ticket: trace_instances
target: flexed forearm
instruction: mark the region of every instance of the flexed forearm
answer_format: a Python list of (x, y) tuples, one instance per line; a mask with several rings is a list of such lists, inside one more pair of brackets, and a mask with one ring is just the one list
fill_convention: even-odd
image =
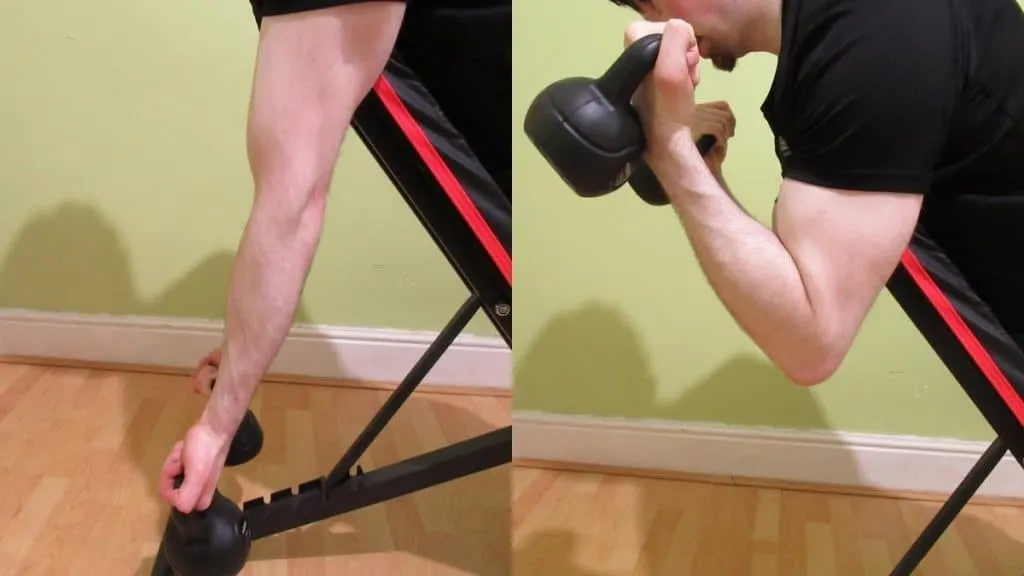
[(232, 436), (242, 419), (261, 380), (277, 355), (290, 329), (322, 231), (327, 191), (311, 193), (309, 202), (296, 212), (290, 213), (277, 202), (280, 194), (264, 191), (257, 194), (252, 212), (244, 231), (230, 285), (226, 309), (225, 338), (218, 380), (202, 417), (215, 431)]
[(405, 9), (402, 3), (364, 4), (333, 7), (296, 17), (272, 17), (263, 19), (248, 121), (248, 153), (256, 189), (253, 207), (243, 235), (231, 281), (226, 312), (226, 332), (218, 378), (202, 419), (219, 432), (234, 434), (259, 383), (274, 360), (289, 331), (321, 235), (328, 194), (340, 148), (356, 108), (377, 80), (394, 46)]
[(692, 164), (685, 187), (676, 183), (670, 194), (690, 244), (706, 278), (720, 300), (737, 323), (775, 364), (795, 381), (812, 381), (819, 377), (819, 360), (828, 360), (822, 350), (821, 318), (817, 316), (808, 296), (800, 268), (785, 246), (773, 232), (747, 213), (716, 181), (711, 170), (702, 165)]

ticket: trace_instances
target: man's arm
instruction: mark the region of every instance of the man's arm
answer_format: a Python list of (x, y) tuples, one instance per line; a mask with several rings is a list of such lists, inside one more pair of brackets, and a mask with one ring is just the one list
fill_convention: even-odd
[(709, 283), (740, 326), (791, 380), (808, 385), (822, 382), (835, 372), (845, 357), (864, 318), (891, 275), (911, 237), (943, 151), (958, 86), (960, 56), (952, 13), (942, 4), (928, 6), (925, 14), (915, 6), (882, 0), (844, 6), (841, 12), (810, 17), (802, 35), (804, 44), (788, 46), (790, 53), (802, 55), (799, 61), (789, 61), (788, 79), (778, 95), (788, 148), (782, 159), (783, 181), (777, 199), (772, 230), (745, 213), (714, 178), (692, 146), (676, 152), (666, 188)]
[(923, 197), (917, 194), (833, 190), (786, 179), (782, 185), (774, 216), (774, 232), (743, 211), (708, 171), (700, 178), (704, 182), (679, 196), (674, 206), (682, 221), (690, 243), (710, 285), (743, 330), (754, 340), (770, 360), (794, 382), (806, 385), (819, 383), (832, 375), (844, 359), (863, 320), (889, 278), (914, 231)]
[(402, 2), (374, 2), (348, 5), (263, 18), (248, 123), (248, 150), (256, 194), (237, 254), (226, 306), (226, 330), (218, 379), (200, 419), (219, 435), (229, 439), (238, 427), (258, 385), (275, 358), (289, 330), (320, 238), (328, 191), (341, 144), (355, 110), (381, 72), (393, 48), (405, 10)]

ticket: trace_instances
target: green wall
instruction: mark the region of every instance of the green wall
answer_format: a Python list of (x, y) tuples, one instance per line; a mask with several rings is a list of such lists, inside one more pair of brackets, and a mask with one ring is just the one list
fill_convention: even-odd
[[(521, 134), (515, 143), (515, 221), (518, 286), (516, 292), (515, 406), (517, 410), (653, 419), (721, 422), (740, 425), (822, 429), (974, 439), (990, 439), (992, 432), (887, 293), (875, 307), (847, 360), (832, 380), (812, 389), (795, 387), (778, 374), (736, 326), (707, 285), (671, 209), (647, 207), (627, 191), (602, 199), (584, 200), (573, 197)], [(519, 0), (516, 10), (514, 123), (520, 124), (530, 99), (548, 83), (566, 76), (599, 75), (621, 51), (623, 32), (632, 15), (604, 0)], [(731, 76), (704, 66), (698, 101), (729, 100), (738, 119), (726, 167), (728, 181), (741, 202), (767, 223), (780, 179), (768, 131), (758, 109), (774, 70), (774, 57), (746, 57)]]
[[(244, 152), (244, 123), (256, 32), (245, 1), (156, 4), (115, 0), (86, 4), (38, 0), (6, 3), (0, 21), (0, 307), (93, 313), (220, 318), (231, 259), (246, 215), (251, 188)], [(517, 286), (515, 327), (521, 339), (515, 357), (516, 409), (550, 412), (982, 439), (992, 433), (888, 295), (874, 308), (849, 358), (832, 381), (808, 391), (785, 382), (738, 329), (705, 283), (672, 212), (646, 206), (627, 193), (588, 202), (576, 198), (559, 182), (520, 133), (515, 141)], [(305, 323), (437, 330), (464, 295), (461, 285), (355, 138), (344, 145), (323, 242), (297, 320)], [(570, 74), (598, 75), (618, 54), (629, 13), (602, 0), (517, 0), (514, 38), (515, 78), (513, 121), (519, 126), (529, 99), (547, 83)], [(770, 57), (749, 57), (732, 76), (705, 69), (700, 99), (729, 99), (739, 120), (727, 167), (734, 193), (761, 218), (767, 218), (779, 179), (769, 135), (757, 109), (775, 65)], [(470, 332), (491, 335), (492, 329), (479, 317)]]
[[(232, 257), (245, 220), (252, 189), (245, 156), (244, 128), (257, 32), (246, 0), (159, 3), (118, 0), (85, 3), (35, 0), (3, 3), (0, 16), (0, 307), (93, 313), (220, 318)], [(465, 296), (462, 285), (354, 135), (344, 145), (325, 233), (297, 320), (304, 323), (438, 330)], [(480, 316), (468, 331), (489, 336), (494, 332)]]

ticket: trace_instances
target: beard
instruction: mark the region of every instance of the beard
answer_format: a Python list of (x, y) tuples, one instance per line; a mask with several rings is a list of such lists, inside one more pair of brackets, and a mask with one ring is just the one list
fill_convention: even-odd
[(738, 60), (735, 56), (725, 55), (713, 55), (710, 59), (714, 68), (726, 72), (732, 72), (736, 67)]

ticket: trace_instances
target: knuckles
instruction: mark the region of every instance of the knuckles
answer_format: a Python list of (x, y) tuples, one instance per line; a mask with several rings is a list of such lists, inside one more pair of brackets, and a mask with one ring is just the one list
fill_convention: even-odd
[(627, 47), (641, 38), (656, 33), (669, 34), (667, 33), (679, 34), (688, 39), (695, 42), (695, 33), (691, 24), (684, 20), (678, 19), (671, 19), (664, 22), (651, 22), (644, 20), (638, 20), (630, 23), (626, 28), (624, 36), (624, 46)]
[(630, 23), (627, 27), (624, 36), (624, 47), (628, 47), (639, 39), (648, 35), (661, 32), (664, 28), (665, 24), (641, 20)]
[(691, 38), (695, 38), (694, 28), (687, 21), (679, 19), (669, 19), (664, 25), (665, 30), (664, 33), (670, 32), (681, 34), (685, 37)]

